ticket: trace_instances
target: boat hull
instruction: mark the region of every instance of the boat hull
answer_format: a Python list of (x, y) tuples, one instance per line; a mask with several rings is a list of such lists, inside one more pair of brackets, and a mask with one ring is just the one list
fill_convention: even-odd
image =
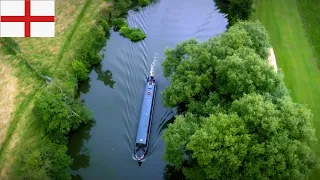
[(135, 151), (134, 150), (136, 160), (140, 161), (144, 160), (146, 155), (148, 151), (149, 142), (151, 129), (151, 123), (153, 115), (153, 109), (154, 105), (157, 86), (157, 82), (153, 76), (149, 76), (148, 78), (147, 76), (146, 86), (144, 94), (144, 98), (142, 107), (141, 112), (138, 130), (137, 133)]

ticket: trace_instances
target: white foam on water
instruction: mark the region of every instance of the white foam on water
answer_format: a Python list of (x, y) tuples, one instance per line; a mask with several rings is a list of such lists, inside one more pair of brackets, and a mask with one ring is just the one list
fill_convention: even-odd
[(157, 53), (155, 53), (153, 57), (153, 62), (151, 63), (150, 76), (154, 76), (154, 70), (155, 64), (157, 60), (159, 54)]

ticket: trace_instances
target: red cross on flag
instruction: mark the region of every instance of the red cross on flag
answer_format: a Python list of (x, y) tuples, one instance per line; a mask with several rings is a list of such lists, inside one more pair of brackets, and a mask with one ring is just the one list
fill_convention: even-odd
[(54, 19), (54, 0), (0, 0), (0, 37), (54, 37), (54, 28), (55, 24)]

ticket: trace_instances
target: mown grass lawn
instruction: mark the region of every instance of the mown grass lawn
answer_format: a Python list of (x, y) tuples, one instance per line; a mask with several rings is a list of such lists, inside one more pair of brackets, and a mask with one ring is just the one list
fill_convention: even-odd
[[(278, 67), (281, 68), (285, 75), (284, 79), (287, 86), (291, 92), (291, 96), (295, 102), (306, 104), (310, 108), (314, 115), (314, 122), (316, 130), (316, 135), (320, 140), (320, 72), (317, 66), (317, 60), (313, 53), (311, 46), (308, 41), (307, 35), (303, 25), (303, 22), (299, 13), (296, 0), (264, 0), (256, 2), (256, 11), (252, 18), (255, 20), (260, 20), (264, 25), (270, 35), (273, 48), (274, 48)], [(320, 170), (315, 170), (312, 178), (320, 177)], [(320, 157), (320, 142), (316, 148), (318, 156)], [(316, 32), (319, 29), (315, 29)]]
[(298, 7), (300, 11), (302, 19), (304, 23), (305, 29), (309, 38), (309, 39), (312, 44), (314, 48), (315, 54), (317, 56), (318, 60), (318, 65), (320, 68), (320, 30), (319, 32), (320, 24), (320, 1), (318, 0), (297, 0)]

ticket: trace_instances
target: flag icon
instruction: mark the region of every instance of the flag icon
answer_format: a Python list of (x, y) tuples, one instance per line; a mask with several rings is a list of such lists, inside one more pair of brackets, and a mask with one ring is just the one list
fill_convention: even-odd
[(0, 0), (0, 37), (54, 37), (54, 28), (55, 24), (54, 19), (54, 0)]

